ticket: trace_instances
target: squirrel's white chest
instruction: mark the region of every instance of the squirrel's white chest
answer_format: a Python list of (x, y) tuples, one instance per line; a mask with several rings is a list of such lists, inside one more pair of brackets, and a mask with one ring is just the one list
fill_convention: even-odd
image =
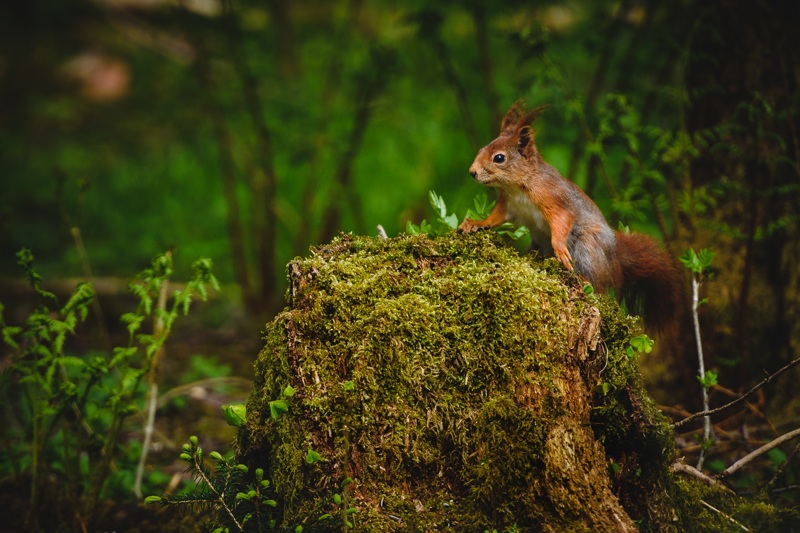
[(551, 249), (551, 230), (549, 225), (540, 209), (531, 202), (525, 193), (520, 191), (508, 195), (506, 210), (506, 219), (518, 225), (523, 225), (530, 231), (532, 240), (544, 251)]

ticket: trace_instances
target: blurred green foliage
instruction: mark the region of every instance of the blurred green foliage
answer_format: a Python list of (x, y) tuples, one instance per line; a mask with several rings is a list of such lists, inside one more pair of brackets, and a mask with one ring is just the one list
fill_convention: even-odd
[[(11, 0), (0, 8), (0, 258), (10, 258), (22, 245), (35, 249), (46, 277), (128, 276), (154, 252), (174, 247), (178, 255), (212, 257), (223, 282), (236, 282), (248, 315), (262, 322), (283, 304), (286, 261), (342, 231), (374, 235), (379, 223), (391, 237), (429, 216), (427, 194), (435, 189), (460, 220), (482, 190), (466, 173), (476, 151), (495, 137), (504, 110), (518, 98), (551, 107), (537, 123), (537, 144), (546, 159), (597, 201), (611, 223), (659, 235), (676, 257), (688, 247), (714, 247), (726, 268), (715, 280), (728, 288), (717, 301), (719, 331), (711, 335), (727, 365), (741, 365), (740, 380), (766, 364), (760, 353), (785, 362), (800, 336), (796, 311), (800, 279), (793, 261), (799, 243), (798, 121), (800, 44), (795, 21), (776, 0), (708, 2), (623, 0), (523, 2), (456, 1), (268, 0), (45, 0), (38, 2)], [(12, 275), (12, 262), (2, 259), (0, 275)]]
[[(197, 2), (92, 2), (75, 0), (16, 4), (13, 16), (2, 16), (3, 109), (0, 148), (4, 192), (0, 201), (0, 257), (9, 257), (23, 245), (35, 248), (45, 275), (81, 274), (80, 258), (69, 238), (69, 227), (80, 228), (95, 275), (122, 275), (156, 251), (176, 245), (179, 254), (212, 256), (224, 281), (238, 281), (230, 215), (240, 224), (242, 257), (255, 293), (262, 284), (279, 293), (286, 260), (341, 230), (372, 234), (379, 223), (393, 236), (426, 213), (428, 191), (435, 188), (462, 216), (479, 189), (466, 172), (476, 150), (495, 136), (503, 111), (517, 98), (553, 105), (540, 126), (539, 144), (548, 160), (586, 186), (586, 168), (570, 162), (576, 146), (583, 143), (580, 119), (603, 102), (602, 93), (625, 89), (636, 108), (655, 95), (660, 101), (650, 122), (669, 128), (677, 127), (678, 101), (668, 83), (658, 87), (659, 67), (682, 49), (684, 36), (659, 19), (676, 15), (668, 8), (617, 6), (616, 2), (547, 3), (534, 6), (512, 1), (499, 7), (488, 1), (448, 2), (431, 6), (419, 1)], [(258, 250), (274, 231), (273, 251)], [(661, 22), (644, 35), (647, 20)], [(0, 273), (10, 274), (12, 266), (2, 261)]]

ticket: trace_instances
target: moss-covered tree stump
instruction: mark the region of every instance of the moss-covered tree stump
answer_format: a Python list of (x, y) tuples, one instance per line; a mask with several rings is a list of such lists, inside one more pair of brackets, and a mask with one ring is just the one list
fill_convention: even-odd
[[(257, 380), (248, 407), (248, 421), (239, 434), (239, 453), (245, 463), (265, 467), (279, 502), (279, 530), (344, 531), (351, 525), (358, 531), (633, 531), (637, 529), (685, 531), (686, 510), (676, 507), (675, 484), (668, 471), (674, 456), (671, 431), (641, 388), (635, 361), (627, 351), (636, 322), (623, 314), (609, 297), (584, 294), (580, 282), (556, 264), (521, 256), (490, 231), (471, 235), (454, 234), (434, 241), (422, 236), (383, 240), (344, 236), (289, 264), (289, 305), (266, 329), (266, 344), (256, 364)], [(696, 504), (691, 507), (699, 516), (705, 509)]]

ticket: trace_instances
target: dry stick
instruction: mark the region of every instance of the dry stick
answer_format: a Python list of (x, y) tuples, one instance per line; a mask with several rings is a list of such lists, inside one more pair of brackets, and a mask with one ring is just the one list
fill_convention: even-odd
[(676, 430), (700, 417), (711, 416), (727, 410), (743, 402), (751, 395), (763, 386), (775, 379), (782, 374), (800, 363), (800, 358), (792, 361), (774, 373), (768, 376), (762, 381), (738, 398), (720, 407), (710, 410), (706, 410), (699, 412), (672, 424), (672, 428)]
[(714, 507), (703, 500), (700, 500), (700, 503), (709, 509), (721, 515), (726, 518), (731, 522), (737, 525), (744, 531), (751, 531), (746, 527), (737, 521), (727, 514)]
[[(158, 385), (157, 376), (160, 358), (163, 351), (163, 345), (160, 345), (154, 354), (150, 362), (148, 377), (148, 390), (146, 402), (147, 415), (141, 454), (138, 463), (134, 487), (134, 493), (138, 499), (142, 499), (141, 485), (149, 449), (151, 444), (158, 401)], [(157, 307), (161, 312), (156, 314), (154, 321), (153, 332), (154, 339), (159, 339), (164, 333), (164, 315), (166, 311), (168, 280), (164, 279), (161, 284), (157, 303)], [(167, 251), (166, 255), (171, 256), (171, 252)]]
[(243, 389), (251, 389), (253, 385), (253, 381), (242, 377), (231, 376), (229, 377), (217, 377), (200, 379), (186, 384), (180, 385), (168, 390), (161, 395), (158, 400), (158, 407), (164, 407), (171, 399), (184, 395), (189, 394), (191, 390), (196, 387), (205, 388), (210, 388), (221, 385), (228, 385), (237, 386)]
[[(57, 174), (56, 198), (63, 221), (69, 229), (69, 232), (74, 241), (83, 273), (87, 281), (94, 284), (94, 276), (93, 276), (87, 250), (84, 243), (79, 226), (73, 223), (66, 206), (64, 198), (64, 184), (68, 176), (60, 170)], [(105, 316), (103, 312), (98, 297), (92, 298), (92, 309), (95, 315), (104, 346), (110, 348), (110, 338), (107, 325), (105, 321)]]
[(682, 463), (682, 458), (671, 465), (670, 469), (674, 472), (686, 474), (696, 478), (711, 486), (718, 488), (730, 493), (734, 492), (718, 480), (709, 476), (696, 468), (683, 462)]
[(752, 452), (739, 460), (722, 472), (717, 475), (718, 478), (728, 477), (746, 465), (757, 457), (790, 440), (800, 435), (800, 427), (775, 439)]

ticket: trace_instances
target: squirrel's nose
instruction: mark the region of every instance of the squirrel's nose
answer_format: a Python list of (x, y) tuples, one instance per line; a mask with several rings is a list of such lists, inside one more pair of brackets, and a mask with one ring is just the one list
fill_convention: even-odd
[(478, 173), (477, 170), (471, 167), (469, 170), (470, 175), (474, 178), (476, 178)]

